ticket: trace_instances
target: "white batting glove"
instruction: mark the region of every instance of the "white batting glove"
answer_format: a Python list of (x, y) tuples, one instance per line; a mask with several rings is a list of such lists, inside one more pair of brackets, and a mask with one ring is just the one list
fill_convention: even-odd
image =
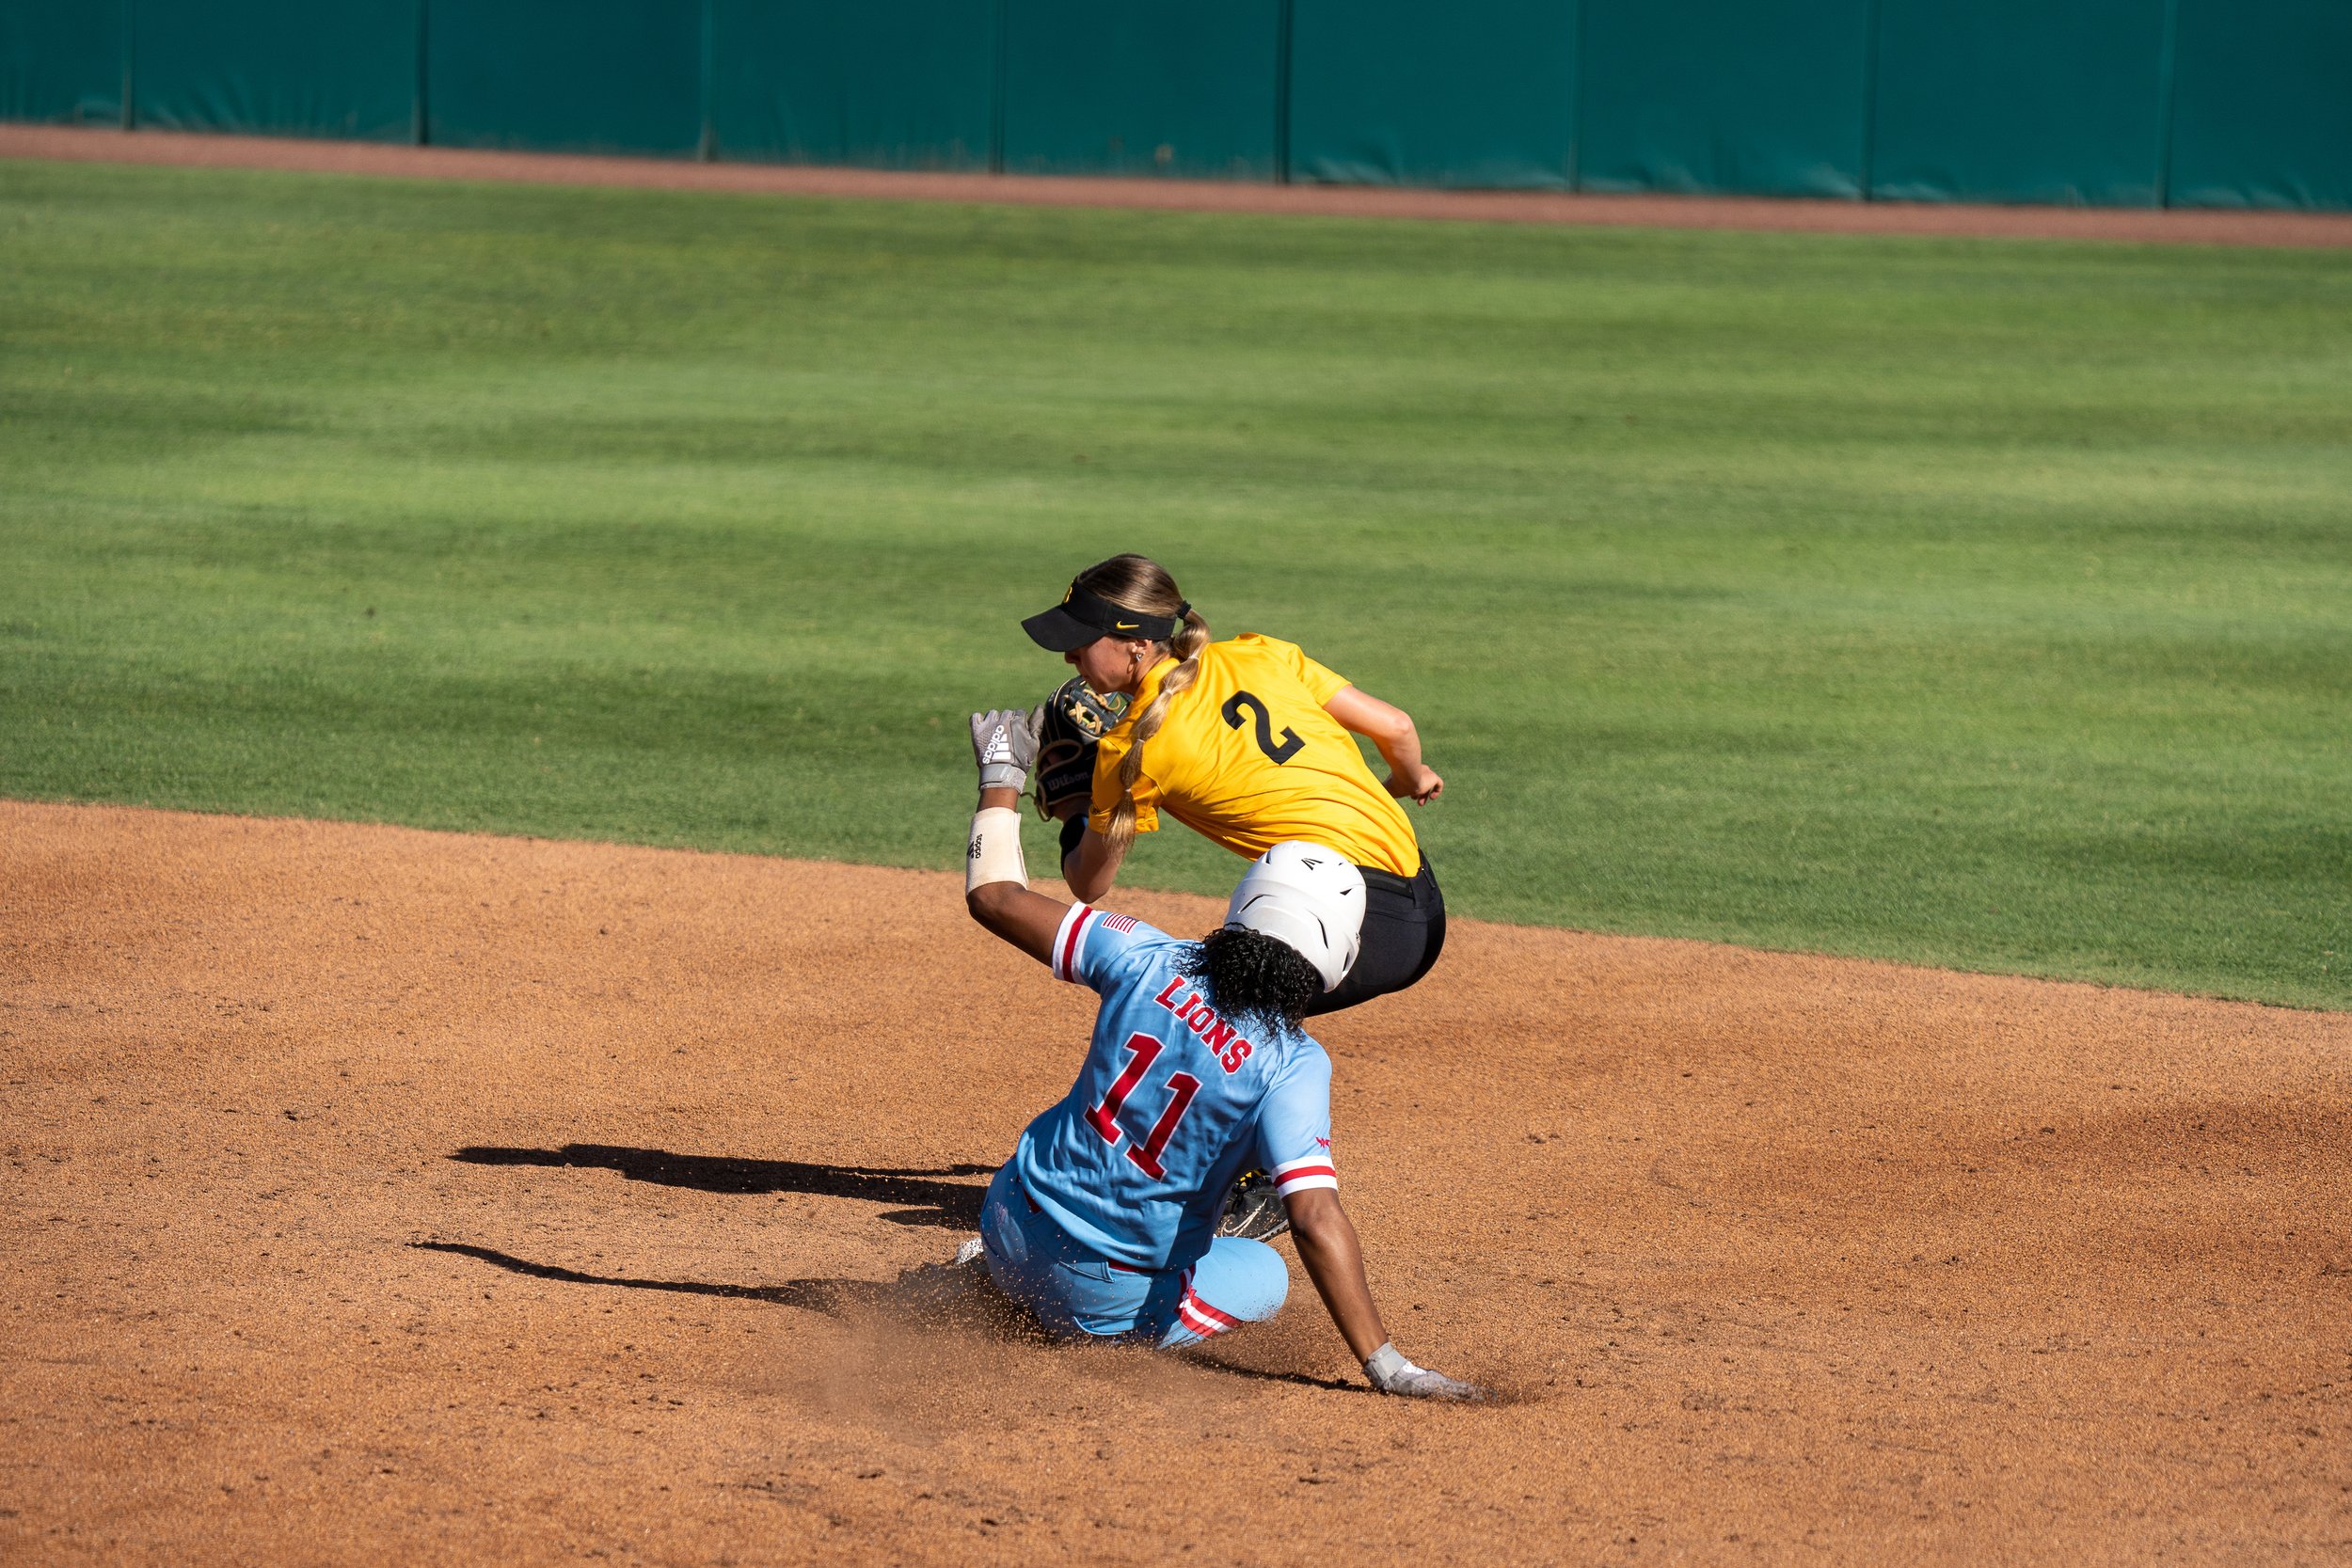
[(1486, 1390), (1417, 1366), (1394, 1349), (1392, 1343), (1384, 1343), (1364, 1364), (1366, 1375), (1375, 1388), (1384, 1393), (1406, 1397), (1458, 1402), (1476, 1402), (1487, 1398)]
[(971, 716), (971, 732), (981, 788), (1009, 787), (1017, 791), (1025, 787), (1039, 749), (1039, 729), (1042, 717), (1042, 709), (1025, 710), (994, 710)]

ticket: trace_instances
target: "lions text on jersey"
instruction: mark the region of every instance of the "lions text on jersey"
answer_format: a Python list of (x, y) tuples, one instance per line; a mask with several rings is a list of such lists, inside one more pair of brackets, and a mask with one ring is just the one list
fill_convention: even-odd
[(1141, 1271), (1184, 1268), (1208, 1250), (1226, 1194), (1242, 1169), (1255, 1166), (1272, 1172), (1282, 1195), (1337, 1184), (1330, 1146), (1330, 1058), (1302, 1031), (1250, 1032), (1221, 1017), (1178, 966), (1191, 944), (1128, 917), (1077, 904), (1070, 908), (1056, 935), (1050, 961), (1057, 977), (1088, 985), (1103, 997), (1085, 1062), (1068, 1097), (1032, 1121), (1022, 1136), (1012, 1164), (1024, 1194), (1072, 1238), (1114, 1264)]

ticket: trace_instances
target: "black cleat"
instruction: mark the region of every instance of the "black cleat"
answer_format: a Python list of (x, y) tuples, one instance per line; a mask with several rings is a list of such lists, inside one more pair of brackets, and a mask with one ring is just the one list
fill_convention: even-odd
[(1290, 1229), (1286, 1210), (1272, 1178), (1264, 1171), (1253, 1170), (1242, 1173), (1230, 1193), (1215, 1235), (1267, 1242)]

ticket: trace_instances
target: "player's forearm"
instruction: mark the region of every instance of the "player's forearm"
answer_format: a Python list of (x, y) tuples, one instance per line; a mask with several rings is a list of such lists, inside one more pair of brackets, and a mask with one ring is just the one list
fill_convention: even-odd
[(1304, 1222), (1294, 1212), (1294, 1240), (1300, 1260), (1349, 1348), (1359, 1361), (1367, 1359), (1389, 1339), (1369, 1290), (1358, 1237), (1345, 1214), (1334, 1202), (1327, 1212)]
[(1093, 902), (1110, 890), (1124, 856), (1105, 836), (1089, 830), (1082, 837), (1075, 851), (1063, 860), (1062, 867), (1063, 876), (1074, 896), (1083, 902)]
[(977, 922), (1001, 935), (1002, 913), (1012, 901), (1013, 895), (1026, 892), (1026, 875), (1021, 845), (1016, 789), (994, 785), (981, 789), (978, 806), (972, 820), (966, 847), (967, 910)]
[(1422, 747), (1417, 729), (1409, 716), (1397, 709), (1398, 723), (1388, 732), (1372, 736), (1375, 745), (1393, 774), (1409, 775), (1422, 766)]
[(973, 715), (969, 728), (978, 772), (979, 802), (968, 828), (965, 848), (967, 911), (979, 925), (1032, 957), (1045, 961), (1066, 906), (1030, 892), (1022, 847), (1018, 799), (1037, 752), (1039, 714), (1001, 708)]
[(1325, 705), (1327, 711), (1352, 733), (1372, 739), (1391, 771), (1385, 785), (1391, 795), (1426, 805), (1443, 790), (1443, 780), (1424, 762), (1417, 728), (1408, 712), (1350, 688), (1339, 691)]
[(1054, 936), (1068, 906), (1029, 890), (1020, 845), (1020, 819), (1013, 806), (1018, 792), (1005, 786), (983, 789), (980, 805), (972, 821), (967, 847), (967, 911), (977, 924), (1041, 962), (1047, 959)]

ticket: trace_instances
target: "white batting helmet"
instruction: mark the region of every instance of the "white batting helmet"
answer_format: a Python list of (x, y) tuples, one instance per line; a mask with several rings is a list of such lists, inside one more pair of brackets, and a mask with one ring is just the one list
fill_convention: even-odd
[(1321, 975), (1326, 993), (1337, 988), (1359, 956), (1366, 888), (1359, 869), (1335, 851), (1312, 842), (1294, 840), (1276, 844), (1252, 863), (1231, 897), (1225, 926), (1255, 930), (1279, 940), (1304, 956)]

